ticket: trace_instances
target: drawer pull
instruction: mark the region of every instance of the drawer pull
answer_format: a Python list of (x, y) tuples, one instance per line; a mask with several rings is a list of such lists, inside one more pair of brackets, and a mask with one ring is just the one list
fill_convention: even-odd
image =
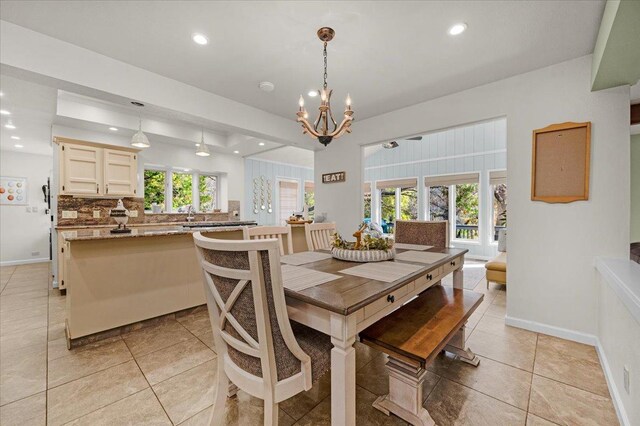
[(390, 293), (387, 297), (387, 301), (391, 303), (393, 303), (395, 300), (395, 296), (391, 294)]
[(451, 261), (450, 264), (451, 266), (455, 266), (456, 264), (456, 262), (455, 261)]
[(433, 279), (432, 274), (427, 274), (427, 280), (431, 280)]

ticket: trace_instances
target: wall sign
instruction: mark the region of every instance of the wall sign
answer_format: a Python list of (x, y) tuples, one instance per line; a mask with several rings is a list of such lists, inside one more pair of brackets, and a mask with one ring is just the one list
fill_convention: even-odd
[(322, 174), (322, 183), (332, 183), (345, 182), (346, 180), (346, 174), (345, 170), (340, 172), (336, 172), (324, 174)]

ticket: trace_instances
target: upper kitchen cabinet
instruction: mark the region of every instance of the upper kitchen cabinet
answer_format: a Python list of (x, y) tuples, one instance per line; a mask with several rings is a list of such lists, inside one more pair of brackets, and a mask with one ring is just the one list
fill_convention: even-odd
[(60, 195), (101, 196), (136, 196), (137, 189), (137, 150), (62, 138), (55, 138), (55, 142), (60, 145)]

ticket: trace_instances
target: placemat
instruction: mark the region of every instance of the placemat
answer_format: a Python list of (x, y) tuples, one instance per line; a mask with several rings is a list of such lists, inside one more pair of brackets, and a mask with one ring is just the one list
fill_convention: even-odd
[(425, 245), (410, 244), (400, 243), (394, 243), (394, 247), (400, 249), (412, 250), (423, 251), (433, 248), (433, 246)]
[(284, 263), (292, 265), (300, 265), (314, 262), (327, 259), (332, 258), (332, 255), (328, 253), (317, 252), (313, 251), (308, 251), (282, 256), (281, 259), (281, 263)]
[(423, 263), (428, 264), (434, 263), (450, 255), (447, 254), (417, 251), (407, 251), (396, 255), (396, 260), (415, 262)]
[(341, 273), (367, 278), (387, 282), (393, 282), (417, 271), (422, 268), (421, 266), (404, 263), (385, 261), (381, 262), (376, 262), (366, 263), (339, 271)]
[(298, 291), (341, 278), (339, 275), (331, 274), (310, 269), (298, 266), (286, 265), (282, 265), (282, 274), (284, 287), (294, 291)]

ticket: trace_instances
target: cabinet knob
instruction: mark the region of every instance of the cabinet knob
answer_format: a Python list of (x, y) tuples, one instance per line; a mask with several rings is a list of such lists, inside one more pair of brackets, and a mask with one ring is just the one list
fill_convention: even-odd
[(456, 262), (454, 261), (452, 261), (450, 262), (451, 266), (455, 266), (456, 264)]
[(108, 184), (105, 185), (106, 191), (107, 195), (109, 191)]
[(432, 278), (432, 274), (427, 274), (427, 278), (428, 280), (432, 280), (433, 276)]
[(96, 193), (99, 194), (99, 184), (96, 184)]
[(395, 296), (390, 294), (387, 297), (387, 301), (391, 303), (393, 303), (395, 300)]

